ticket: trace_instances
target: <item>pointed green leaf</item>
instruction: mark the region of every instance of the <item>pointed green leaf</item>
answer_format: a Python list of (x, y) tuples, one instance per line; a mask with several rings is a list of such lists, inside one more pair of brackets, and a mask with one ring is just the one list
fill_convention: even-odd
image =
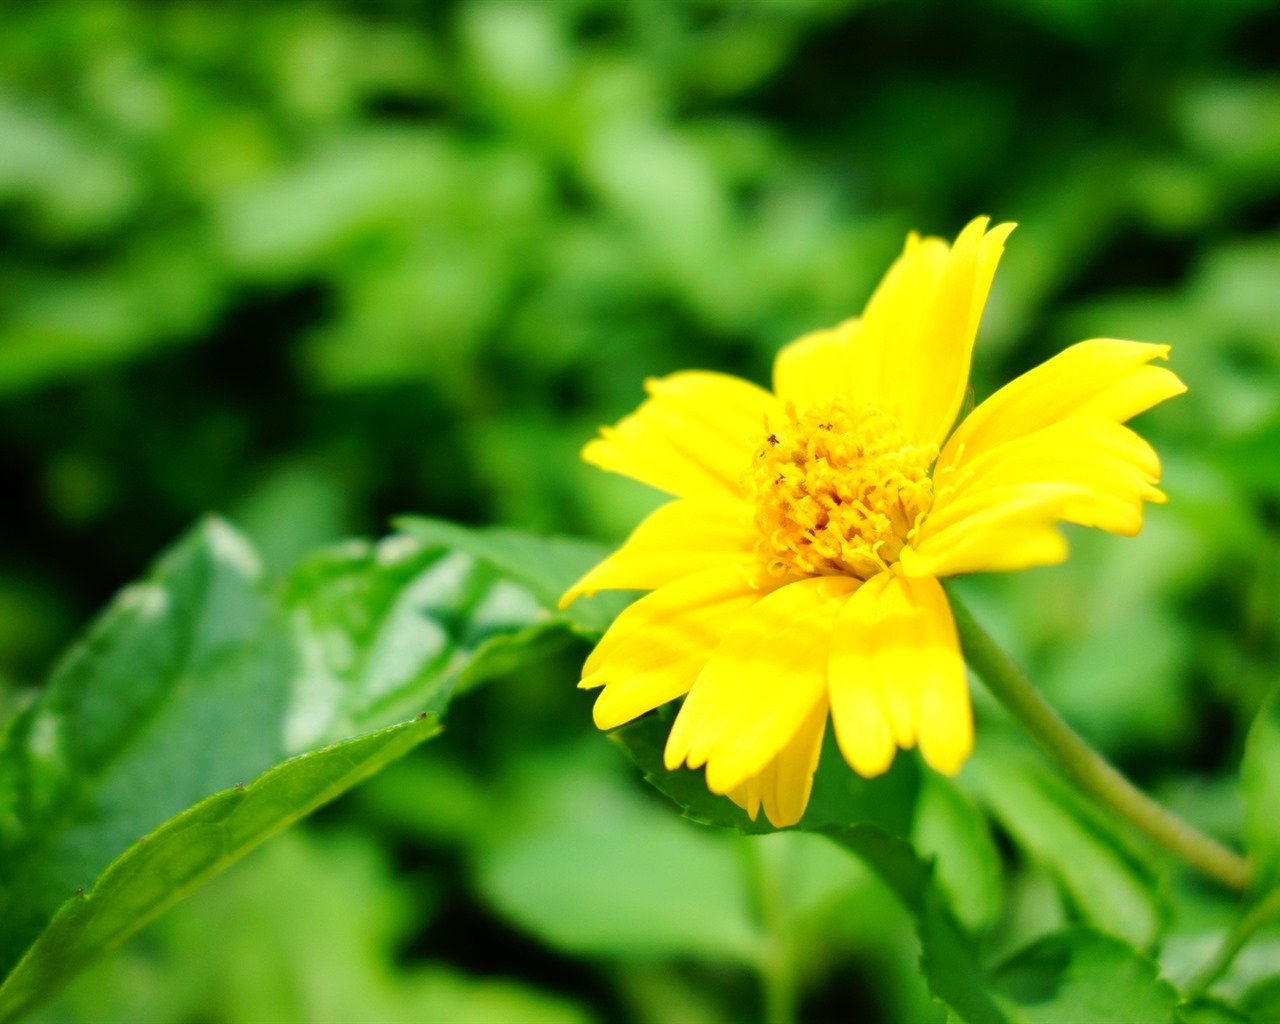
[(282, 621), (264, 591), (255, 554), (226, 523), (209, 519), (164, 555), (146, 581), (125, 589), (56, 668), (44, 691), (0, 734), (0, 972), (11, 967), (54, 910), (73, 890), (90, 887), (101, 870), (140, 836), (212, 793), (260, 773), (283, 758), (281, 724), (290, 691), (292, 661)]
[(91, 889), (68, 900), (0, 988), (0, 1022), (14, 1020), (101, 954), (143, 927), (174, 903), (267, 838), (326, 803), (439, 731), (435, 719), (424, 717), (286, 761), (249, 784), (224, 790), (198, 803), (137, 842), (108, 867)]
[[(81, 968), (89, 958), (235, 858), (256, 841), (364, 776), (358, 770), (326, 789), (319, 768), (346, 764), (344, 750), (372, 770), (402, 748), (365, 735), (313, 762), (296, 762), (258, 791), (272, 804), (239, 839), (205, 826), (209, 816), (237, 796), (208, 797), (281, 763), (287, 755), (371, 731), (411, 711), (442, 710), (457, 686), (532, 657), (551, 630), (562, 636), (567, 626), (490, 561), (399, 536), (377, 545), (350, 543), (315, 555), (291, 577), (280, 600), (266, 585), (252, 549), (227, 523), (209, 519), (167, 553), (144, 582), (126, 589), (57, 668), (45, 689), (0, 730), (0, 971), (9, 969), (35, 939), (36, 944), (8, 987), (5, 1006), (25, 1005)], [(54, 911), (76, 890), (94, 891), (92, 916), (73, 903), (42, 933)], [(155, 837), (176, 827), (177, 814), (185, 824), (176, 842), (159, 850)]]

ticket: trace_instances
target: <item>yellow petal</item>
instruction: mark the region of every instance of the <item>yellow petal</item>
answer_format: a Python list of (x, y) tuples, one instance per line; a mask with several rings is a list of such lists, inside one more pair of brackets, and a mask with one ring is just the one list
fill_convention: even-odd
[(727, 793), (754, 821), (762, 804), (770, 824), (779, 828), (788, 827), (800, 821), (807, 807), (820, 756), (828, 708), (826, 700), (819, 700), (792, 739), (763, 771)]
[(864, 584), (844, 606), (837, 621), (832, 641), (829, 675), (829, 695), (835, 736), (846, 760), (857, 773), (868, 778), (882, 774), (892, 764), (897, 748), (881, 679), (877, 672), (881, 598), (891, 575), (882, 573)]
[(875, 404), (896, 416), (905, 430), (922, 443), (940, 444), (960, 409), (966, 389), (973, 345), (979, 321), (1004, 244), (1014, 225), (1001, 224), (987, 232), (987, 217), (971, 221), (950, 248), (941, 239), (909, 237), (906, 247), (868, 303), (858, 331), (850, 343), (857, 365), (853, 377), (853, 402)]
[(690, 371), (646, 382), (650, 397), (614, 427), (602, 428), (601, 437), (587, 444), (581, 455), (585, 460), (604, 469), (620, 473), (680, 497), (741, 500), (741, 478), (750, 465), (753, 452), (767, 434), (766, 421), (770, 415), (780, 415), (780, 404), (769, 392), (738, 378), (722, 374)]
[(717, 646), (738, 620), (765, 595), (749, 587), (741, 567), (730, 565), (707, 569), (660, 588), (633, 603), (619, 615), (585, 662), (580, 688), (604, 687), (593, 709), (597, 727), (609, 730), (687, 692)]
[(764, 769), (759, 778), (761, 797), (766, 816), (772, 825), (779, 828), (791, 826), (799, 822), (806, 809), (812, 789), (814, 775), (818, 767), (828, 710), (827, 700), (824, 695), (813, 707), (792, 738), (773, 761)]
[(1011, 570), (1063, 560), (1067, 545), (1053, 524), (1064, 520), (1130, 536), (1141, 529), (1144, 502), (1163, 502), (1165, 496), (1156, 488), (1161, 470), (1155, 450), (1121, 421), (1186, 389), (1173, 373), (1147, 363), (1167, 356), (1168, 346), (1100, 339), (1079, 343), (1011, 382), (973, 411), (944, 447), (934, 470), (935, 503), (902, 561), (907, 574), (939, 575), (959, 572)]
[(1080, 488), (1081, 496), (1056, 514), (1061, 519), (1132, 536), (1141, 526), (1142, 501), (1162, 501), (1164, 497), (1156, 487), (1160, 472), (1159, 458), (1149, 444), (1133, 431), (1113, 421), (1090, 415), (1076, 415), (1027, 435), (1002, 443), (963, 463), (950, 474), (935, 477), (936, 496), (934, 507), (920, 531), (921, 544), (963, 516), (963, 509), (985, 506), (984, 495), (1024, 485), (1061, 484)]
[(938, 577), (975, 572), (1009, 571), (1062, 562), (1067, 556), (1067, 543), (1054, 524), (1062, 520), (1073, 504), (1089, 501), (1091, 495), (1079, 486), (1063, 484), (1031, 484), (991, 489), (957, 503), (949, 512), (956, 520), (911, 548), (904, 548), (901, 554), (902, 571), (910, 577)]
[(830, 690), (831, 713), (837, 741), (847, 761), (860, 775), (875, 776), (889, 767), (897, 747), (908, 748), (918, 743), (924, 761), (936, 770), (952, 775), (959, 770), (973, 746), (972, 718), (962, 659), (950, 610), (940, 584), (931, 577), (913, 579), (886, 572), (868, 582), (846, 604), (838, 620), (832, 643)]
[(953, 618), (945, 593), (937, 580), (932, 578), (908, 579), (895, 578), (904, 598), (901, 606), (909, 625), (904, 631), (913, 638), (905, 645), (901, 663), (905, 671), (916, 673), (918, 677), (915, 689), (915, 716), (916, 736), (921, 755), (930, 768), (951, 776), (959, 771), (973, 749), (972, 713), (963, 660)]
[(560, 607), (565, 607), (577, 597), (608, 589), (651, 590), (714, 566), (741, 562), (751, 558), (755, 537), (751, 508), (744, 502), (703, 499), (683, 499), (660, 507), (643, 520), (620, 549), (591, 570), (569, 589), (561, 600)]
[(851, 376), (855, 368), (850, 341), (857, 334), (858, 322), (855, 318), (845, 321), (836, 327), (812, 332), (783, 347), (776, 356), (773, 370), (774, 392), (784, 402), (793, 402), (801, 415), (810, 408), (831, 402), (835, 398), (848, 399), (851, 394)]
[(998, 445), (1081, 413), (1120, 422), (1186, 390), (1178, 377), (1163, 368), (1146, 366), (1154, 359), (1167, 359), (1169, 346), (1109, 339), (1095, 339), (1075, 344), (1001, 388), (966, 417), (943, 448), (934, 475), (944, 474), (960, 463), (975, 458)]
[(758, 774), (795, 738), (819, 701), (825, 700), (831, 632), (842, 604), (860, 583), (848, 577), (815, 577), (788, 584), (763, 598), (735, 623), (694, 684), (674, 724), (665, 751), (665, 762), (670, 770), (685, 762), (695, 769), (705, 764), (708, 787), (715, 793), (727, 794)]

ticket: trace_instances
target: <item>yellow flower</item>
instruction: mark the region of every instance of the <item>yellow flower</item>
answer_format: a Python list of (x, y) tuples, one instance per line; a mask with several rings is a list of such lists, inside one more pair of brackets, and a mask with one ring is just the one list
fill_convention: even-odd
[(805, 336), (782, 349), (775, 360), (773, 393), (730, 375), (686, 371), (647, 382), (648, 400), (583, 450), (585, 460), (676, 496), (646, 518), (620, 549), (581, 579), (563, 599), (614, 588), (653, 590), (621, 614), (586, 661), (581, 687), (603, 687), (593, 710), (597, 726), (607, 730), (684, 695), (664, 753), (667, 768), (705, 766), (707, 787), (781, 827), (799, 821), (807, 804), (829, 713), (843, 757), (868, 778), (888, 770), (898, 748), (918, 747), (926, 764), (947, 775), (958, 772), (973, 747), (972, 713), (954, 622), (939, 578), (962, 573), (1012, 570), (1064, 561), (1068, 546), (1057, 524), (1066, 521), (1133, 536), (1141, 528), (1143, 501), (1160, 502), (1158, 458), (1150, 445), (1122, 423), (1186, 388), (1173, 373), (1150, 362), (1167, 358), (1168, 346), (1117, 340), (1082, 341), (1001, 388), (951, 431), (965, 394), (974, 335), (1011, 223), (991, 228), (979, 217), (953, 243), (912, 235), (859, 318)]

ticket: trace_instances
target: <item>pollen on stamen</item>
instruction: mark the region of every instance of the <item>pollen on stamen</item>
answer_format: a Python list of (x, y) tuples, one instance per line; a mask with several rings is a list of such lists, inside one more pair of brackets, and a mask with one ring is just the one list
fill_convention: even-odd
[(757, 554), (766, 570), (775, 575), (851, 575), (865, 579), (887, 569), (913, 538), (934, 500), (930, 470), (938, 454), (935, 446), (918, 444), (905, 434), (893, 416), (871, 405), (849, 409), (839, 402), (801, 414), (789, 406), (787, 423), (774, 425), (757, 452), (747, 482), (756, 504)]

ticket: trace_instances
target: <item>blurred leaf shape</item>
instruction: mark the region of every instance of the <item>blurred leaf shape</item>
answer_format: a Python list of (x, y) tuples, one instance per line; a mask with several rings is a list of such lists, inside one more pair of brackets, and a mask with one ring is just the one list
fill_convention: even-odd
[[(471, 1024), (516, 1021), (526, 1024), (587, 1024), (590, 1015), (567, 1000), (504, 977), (471, 977), (446, 964), (422, 961), (416, 950), (405, 963), (403, 946), (417, 926), (436, 911), (431, 889), (412, 886), (413, 899), (405, 900), (405, 881), (374, 842), (356, 831), (325, 832), (297, 829), (282, 835), (157, 922), (143, 941), (131, 943), (90, 971), (32, 1018), (38, 1022), (69, 1024), (135, 1019), (154, 1024), (181, 1024), (185, 1021), (232, 1022), (262, 1020), (398, 1024), (425, 1021)], [(232, 936), (235, 941), (211, 941), (211, 936)]]
[(965, 926), (976, 931), (982, 931), (994, 924), (1003, 904), (1003, 885), (1000, 859), (986, 818), (964, 791), (951, 780), (935, 773), (926, 773), (922, 781), (912, 839), (920, 854), (933, 859), (938, 883), (948, 895), (958, 917)]
[(975, 787), (980, 799), (1028, 857), (1048, 870), (1065, 889), (1084, 920), (1143, 949), (1154, 942), (1161, 924), (1161, 909), (1156, 896), (1153, 873), (1142, 864), (1107, 820), (1031, 748), (1000, 736), (995, 728), (986, 730), (965, 777)]
[(754, 919), (739, 850), (728, 839), (696, 828), (588, 763), (567, 769), (559, 762), (523, 773), (501, 829), (491, 829), (477, 859), (479, 888), (505, 916), (555, 947), (572, 953), (646, 959), (694, 956), (722, 962), (756, 964), (768, 939)]
[(1254, 890), (1263, 895), (1280, 882), (1280, 749), (1280, 691), (1276, 691), (1263, 705), (1249, 730), (1241, 771), (1241, 786), (1245, 804), (1243, 836), (1254, 874)]

